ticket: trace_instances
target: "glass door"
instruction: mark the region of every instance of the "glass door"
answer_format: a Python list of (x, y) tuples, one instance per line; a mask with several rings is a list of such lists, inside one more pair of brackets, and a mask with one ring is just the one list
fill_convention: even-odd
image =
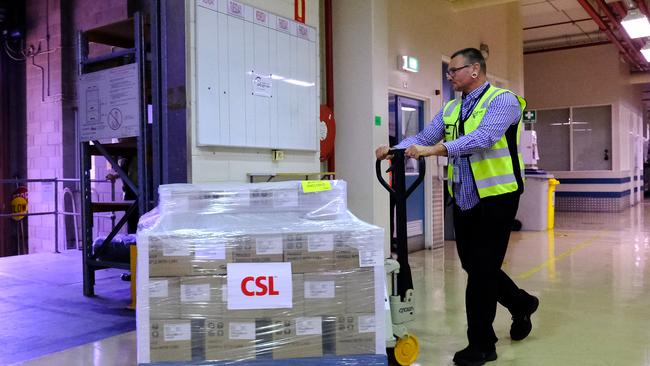
[[(424, 105), (423, 101), (397, 95), (389, 94), (389, 141), (392, 146), (400, 142), (405, 138), (419, 133), (424, 128)], [(411, 194), (407, 200), (407, 231), (409, 252), (411, 252), (424, 249), (424, 224), (425, 220), (424, 193), (424, 183), (421, 183), (419, 187)], [(416, 159), (408, 159), (405, 163), (406, 177), (406, 187), (410, 187), (417, 178), (419, 173), (418, 168), (418, 163)]]

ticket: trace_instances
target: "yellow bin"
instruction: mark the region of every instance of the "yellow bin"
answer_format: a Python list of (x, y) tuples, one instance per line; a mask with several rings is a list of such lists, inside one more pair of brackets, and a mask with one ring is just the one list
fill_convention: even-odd
[(554, 222), (555, 200), (555, 191), (556, 185), (560, 184), (560, 182), (554, 178), (550, 178), (548, 182), (549, 182), (548, 197), (547, 221), (549, 230), (554, 228)]

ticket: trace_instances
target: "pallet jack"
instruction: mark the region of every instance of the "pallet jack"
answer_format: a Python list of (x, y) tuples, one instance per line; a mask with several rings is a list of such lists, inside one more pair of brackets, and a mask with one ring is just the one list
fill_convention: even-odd
[(419, 176), (407, 190), (405, 175), (405, 149), (391, 149), (390, 153), (393, 157), (390, 168), (386, 172), (391, 175), (391, 184), (387, 183), (382, 176), (381, 160), (376, 160), (376, 174), (380, 184), (390, 193), (390, 200), (391, 218), (390, 222), (391, 244), (391, 257), (385, 260), (385, 269), (390, 287), (386, 286), (385, 298), (386, 318), (386, 341), (387, 353), (390, 363), (402, 366), (411, 365), (417, 358), (419, 354), (419, 342), (416, 336), (408, 331), (406, 324), (415, 318), (415, 303), (412, 276), (408, 259), (406, 202), (408, 197), (424, 179), (426, 168), (424, 158), (419, 157)]

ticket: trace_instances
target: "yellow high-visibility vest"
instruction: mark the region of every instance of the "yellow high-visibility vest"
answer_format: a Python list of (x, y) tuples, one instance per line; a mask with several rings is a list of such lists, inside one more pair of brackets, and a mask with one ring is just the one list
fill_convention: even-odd
[[(521, 151), (519, 147), (522, 123), (521, 118), (516, 127), (516, 133), (512, 133), (510, 129), (489, 149), (469, 155), (469, 160), (479, 197), (483, 198), (512, 192), (522, 189), (518, 182), (523, 182), (523, 175), (524, 165)], [(470, 116), (464, 123), (464, 134), (468, 134), (477, 129), (481, 122), (489, 105), (497, 96), (507, 92), (514, 94), (518, 99), (522, 113), (526, 106), (526, 102), (523, 98), (508, 90), (495, 87), (490, 85), (480, 98)], [(443, 120), (445, 127), (445, 142), (455, 140), (459, 135), (461, 107), (460, 99), (454, 99), (446, 104), (443, 110)], [(448, 190), (453, 198), (452, 180), (454, 167), (449, 163), (448, 168)], [(517, 164), (518, 169), (514, 169)]]

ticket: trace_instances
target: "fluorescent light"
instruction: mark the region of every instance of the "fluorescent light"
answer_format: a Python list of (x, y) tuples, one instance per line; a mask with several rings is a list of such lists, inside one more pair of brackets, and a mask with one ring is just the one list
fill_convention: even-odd
[(648, 18), (637, 9), (630, 9), (625, 17), (621, 21), (622, 25), (630, 37), (633, 39), (650, 36), (650, 23), (648, 20)]
[(647, 62), (650, 62), (650, 41), (646, 41), (646, 42), (643, 48), (640, 50)]
[(295, 85), (300, 86), (306, 87), (310, 87), (315, 85), (315, 83), (312, 83), (294, 79), (290, 79), (288, 78), (283, 80), (284, 82)]
[(404, 111), (409, 112), (416, 111), (416, 109), (412, 107), (401, 107), (401, 110)]

